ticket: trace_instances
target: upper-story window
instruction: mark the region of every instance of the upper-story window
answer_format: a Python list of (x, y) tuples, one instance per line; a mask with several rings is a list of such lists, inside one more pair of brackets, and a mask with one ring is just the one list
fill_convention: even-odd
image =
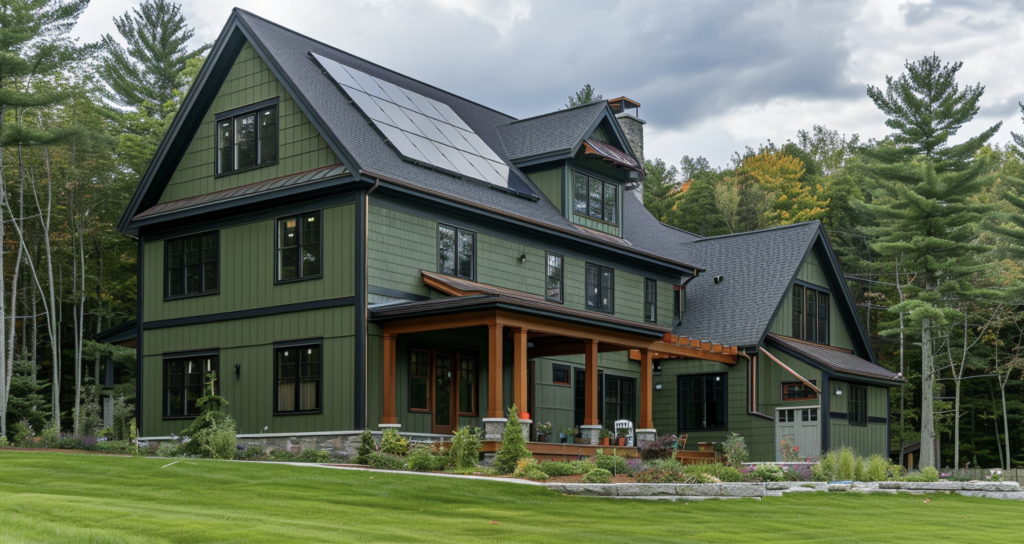
[(233, 110), (216, 116), (216, 175), (222, 175), (254, 168), (278, 162), (278, 119), (276, 99), (271, 105), (259, 104), (248, 110)]
[(440, 224), (438, 235), (438, 265), (440, 273), (475, 280), (475, 233), (467, 230), (448, 225)]
[(827, 345), (829, 341), (829, 293), (799, 284), (793, 284), (793, 330), (792, 337)]
[(277, 219), (278, 236), (277, 241), (277, 281), (290, 281), (320, 277), (322, 273), (321, 234), (321, 211), (316, 211)]
[(165, 298), (171, 298), (216, 293), (219, 288), (219, 231), (213, 231), (172, 239), (165, 241)]
[(545, 295), (545, 299), (557, 302), (563, 302), (563, 256), (548, 252), (546, 256)]
[(618, 220), (617, 216), (618, 188), (616, 184), (573, 171), (574, 213), (587, 216), (610, 223), (617, 224)]
[(612, 313), (614, 310), (614, 270), (610, 268), (594, 264), (587, 263), (586, 268), (586, 308), (590, 310), (595, 310)]
[(645, 278), (644, 305), (645, 321), (650, 322), (657, 322), (657, 281), (653, 279)]

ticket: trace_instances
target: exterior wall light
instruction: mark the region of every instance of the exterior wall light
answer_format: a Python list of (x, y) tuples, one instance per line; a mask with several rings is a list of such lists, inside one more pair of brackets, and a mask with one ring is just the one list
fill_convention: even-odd
[(520, 264), (525, 264), (527, 257), (525, 253), (523, 254), (521, 254), (519, 258)]
[(835, 390), (835, 394), (836, 396), (840, 396), (842, 395), (842, 391), (838, 386)]
[(656, 383), (655, 386), (655, 390), (659, 390), (658, 391), (662, 390), (662, 384), (660, 383)]
[(240, 364), (235, 364), (234, 372), (237, 377), (240, 377), (240, 368), (241, 370)]

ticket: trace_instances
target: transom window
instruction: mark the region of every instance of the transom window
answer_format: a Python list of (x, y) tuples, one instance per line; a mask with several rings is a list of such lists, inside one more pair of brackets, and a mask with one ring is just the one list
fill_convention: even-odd
[(548, 252), (546, 255), (545, 296), (547, 300), (559, 302), (563, 302), (563, 256)]
[(644, 303), (645, 321), (650, 322), (657, 322), (657, 281), (652, 279), (647, 278), (645, 280)]
[(556, 364), (557, 365), (552, 365), (553, 383), (557, 385), (562, 385), (571, 386), (571, 381), (570, 367)]
[(277, 266), (278, 281), (291, 281), (318, 277), (322, 276), (321, 233), (321, 211), (307, 213), (278, 219), (277, 224), (278, 229), (277, 248), (278, 253)]
[[(817, 393), (811, 388), (802, 382), (787, 382), (782, 384), (782, 391), (783, 401), (795, 401), (812, 400), (817, 398)], [(816, 381), (811, 380), (811, 383), (816, 385)]]
[(447, 225), (439, 224), (438, 249), (439, 271), (444, 274), (461, 277), (471, 280), (475, 279), (475, 232)]
[(603, 221), (614, 224), (618, 224), (617, 209), (618, 185), (574, 171), (573, 175), (574, 183), (574, 212), (581, 215), (585, 215)]
[[(164, 359), (164, 417), (170, 418), (181, 417), (196, 417), (201, 411), (196, 405), (196, 401), (205, 395), (204, 389), (208, 374), (212, 372), (216, 374), (218, 370), (218, 356), (214, 354)], [(215, 383), (215, 391), (219, 390), (219, 386)]]
[(169, 240), (165, 241), (165, 298), (169, 298), (214, 293), (219, 290), (219, 231), (213, 231)]
[(849, 423), (852, 425), (867, 425), (867, 387), (849, 385), (848, 413)]
[(275, 401), (276, 413), (318, 412), (321, 408), (321, 345), (318, 343), (282, 346), (275, 349), (276, 403)]
[(829, 293), (799, 284), (793, 284), (793, 337), (796, 338), (827, 345), (829, 341)]
[(590, 310), (594, 310), (612, 313), (614, 310), (614, 270), (610, 268), (594, 264), (588, 263), (586, 266), (586, 308)]
[(254, 168), (277, 162), (278, 158), (278, 125), (277, 104), (237, 114), (228, 113), (217, 117), (216, 122), (217, 129), (216, 174), (221, 175)]
[(697, 375), (678, 375), (678, 425), (680, 431), (723, 430), (727, 429), (727, 373), (722, 373)]

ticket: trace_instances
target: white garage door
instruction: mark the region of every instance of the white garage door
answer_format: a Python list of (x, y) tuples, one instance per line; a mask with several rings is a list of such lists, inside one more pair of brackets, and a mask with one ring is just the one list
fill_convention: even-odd
[(776, 424), (775, 439), (776, 461), (781, 463), (784, 459), (781, 446), (782, 440), (786, 438), (793, 441), (799, 449), (799, 456), (801, 460), (811, 457), (820, 457), (819, 407), (802, 407), (800, 408), (782, 408), (776, 409)]

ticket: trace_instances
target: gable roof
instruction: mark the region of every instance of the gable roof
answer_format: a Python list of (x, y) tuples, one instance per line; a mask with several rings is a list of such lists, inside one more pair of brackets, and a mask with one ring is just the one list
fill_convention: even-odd
[(770, 333), (766, 337), (767, 342), (799, 358), (826, 369), (837, 373), (902, 382), (903, 378), (896, 373), (885, 368), (873, 362), (860, 357), (848, 351), (827, 346), (798, 341), (793, 339)]
[(510, 122), (497, 129), (509, 158), (514, 161), (560, 153), (571, 153), (599, 122), (599, 117), (608, 105), (604, 102), (596, 102), (534, 117)]

